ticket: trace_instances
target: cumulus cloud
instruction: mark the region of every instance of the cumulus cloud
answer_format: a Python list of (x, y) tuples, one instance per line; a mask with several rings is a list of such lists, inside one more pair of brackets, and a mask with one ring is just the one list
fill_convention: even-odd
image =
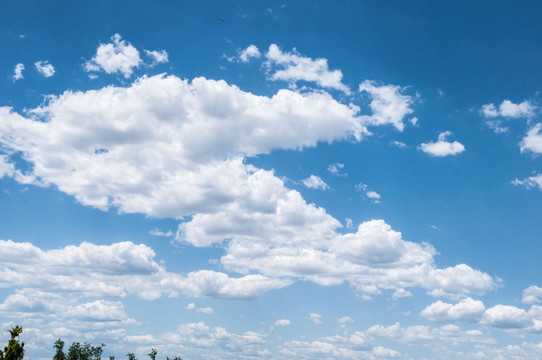
[(24, 64), (20, 63), (17, 63), (14, 70), (14, 76), (13, 74), (12, 78), (15, 82), (15, 80), (23, 79), (24, 77), (22, 73), (25, 68)]
[(412, 106), (413, 102), (412, 97), (400, 93), (405, 89), (395, 85), (377, 85), (375, 81), (365, 80), (359, 85), (359, 91), (368, 93), (371, 98), (370, 107), (373, 114), (365, 117), (365, 123), (369, 125), (379, 125), (390, 124), (400, 131), (404, 129), (405, 125), (403, 121), (405, 116), (413, 112)]
[(9, 240), (0, 240), (0, 287), (22, 287), (44, 292), (65, 294), (72, 297), (116, 297), (133, 296), (148, 300), (154, 300), (165, 294), (173, 296), (180, 292), (192, 296), (202, 296), (218, 298), (243, 299), (254, 298), (269, 290), (289, 285), (290, 281), (282, 279), (270, 279), (260, 275), (249, 275), (238, 278), (232, 278), (225, 274), (207, 270), (202, 270), (189, 273), (185, 276), (168, 272), (165, 268), (154, 261), (155, 252), (146, 245), (136, 245), (130, 242), (115, 243), (111, 245), (97, 245), (85, 242), (77, 246), (70, 245), (62, 249), (44, 251), (30, 243), (20, 243)]
[(111, 43), (101, 44), (98, 48), (93, 58), (84, 64), (84, 68), (87, 72), (94, 71), (98, 71), (102, 70), (109, 74), (120, 73), (126, 78), (129, 78), (132, 74), (134, 69), (141, 65), (142, 63), (139, 52), (134, 46), (122, 39), (122, 37), (118, 34), (116, 34), (111, 37)]
[[(47, 78), (51, 77), (54, 75), (55, 71), (54, 67), (47, 61), (39, 61), (34, 63), (35, 66), (38, 72), (42, 75)], [(17, 67), (16, 70), (17, 72)]]
[(487, 104), (482, 106), (481, 113), (487, 118), (492, 118), (500, 116), (507, 118), (515, 118), (526, 117), (528, 118), (533, 116), (537, 107), (533, 105), (528, 101), (524, 101), (519, 104), (515, 104), (509, 100), (505, 100), (499, 105), (498, 109), (493, 103)]
[(527, 134), (523, 139), (520, 145), (521, 152), (530, 151), (537, 154), (542, 154), (542, 132), (541, 134), (542, 127), (542, 123), (538, 123), (532, 127), (527, 133)]
[(457, 141), (449, 142), (445, 139), (452, 134), (450, 131), (446, 131), (439, 134), (437, 142), (422, 143), (418, 148), (427, 154), (438, 157), (442, 157), (452, 155), (452, 156), (461, 153), (465, 151), (465, 146)]
[(241, 62), (247, 63), (250, 59), (251, 58), (260, 58), (261, 54), (259, 50), (255, 45), (251, 44), (245, 49), (240, 53), (239, 58)]
[[(354, 109), (339, 103), (326, 94), (300, 94), (287, 90), (281, 90), (271, 98), (253, 95), (223, 82), (198, 78), (189, 83), (173, 76), (142, 77), (128, 88), (109, 87), (87, 92), (67, 92), (44, 105), (31, 111), (34, 116), (47, 118), (48, 122), (41, 122), (12, 113), (9, 108), (0, 108), (1, 135), (14, 135), (3, 144), (24, 153), (27, 160), (35, 164), (34, 174), (45, 182), (55, 184), (63, 191), (74, 196), (80, 203), (104, 209), (114, 206), (123, 212), (140, 212), (153, 216), (164, 216), (176, 218), (199, 211), (220, 207), (241, 196), (259, 179), (265, 179), (258, 170), (244, 164), (240, 157), (266, 153), (274, 149), (295, 149), (305, 146), (314, 146), (319, 142), (351, 137), (359, 139), (366, 133)], [(256, 198), (263, 195), (254, 193), (247, 198)], [(33, 139), (40, 132), (43, 136), (41, 140)]]
[(192, 358), (203, 358), (211, 360), (220, 360), (224, 359), (231, 360), (246, 358), (268, 358), (270, 354), (266, 347), (266, 334), (260, 332), (248, 331), (237, 334), (233, 333), (222, 327), (212, 327), (207, 325), (203, 322), (181, 324), (174, 332), (167, 332), (161, 335), (161, 339), (169, 345), (163, 351), (169, 353), (182, 353), (183, 357)]
[[(322, 58), (314, 59), (302, 56), (295, 51), (291, 52), (282, 52), (276, 44), (272, 44), (265, 55), (267, 60), (266, 63), (270, 72), (269, 78), (274, 81), (281, 80), (294, 84), (299, 81), (314, 82), (319, 86), (325, 88), (331, 88), (349, 93), (349, 88), (342, 83), (342, 72), (339, 70), (329, 70), (327, 60)], [(275, 69), (279, 67), (282, 69)]]
[(522, 180), (516, 179), (512, 182), (513, 185), (518, 186), (524, 186), (528, 189), (534, 188), (538, 188), (542, 190), (542, 173), (541, 173), (529, 177)]
[(522, 295), (522, 301), (523, 303), (532, 304), (542, 302), (542, 288), (534, 285), (533, 285), (523, 290)]
[(420, 315), (432, 321), (448, 322), (449, 321), (453, 322), (457, 321), (476, 322), (481, 319), (485, 311), (485, 307), (482, 301), (472, 299), (469, 297), (464, 299), (463, 299), (458, 303), (454, 305), (438, 301), (430, 305), (423, 310)]
[[(410, 287), (421, 287), (435, 295), (460, 296), (484, 292), (495, 287), (493, 278), (464, 264), (439, 270), (434, 263), (432, 246), (406, 241), (381, 219), (363, 222), (354, 233), (339, 234), (340, 222), (320, 207), (306, 202), (298, 192), (290, 189), (271, 171), (262, 170), (246, 163), (245, 157), (269, 152), (275, 149), (296, 149), (347, 138), (359, 140), (367, 133), (357, 108), (341, 104), (324, 92), (302, 94), (291, 90), (281, 90), (271, 97), (253, 95), (225, 82), (198, 78), (190, 82), (173, 76), (160, 75), (140, 78), (128, 87), (110, 87), (82, 92), (67, 91), (22, 116), (5, 107), (0, 108), (0, 131), (2, 146), (11, 153), (19, 153), (33, 167), (26, 179), (7, 154), (1, 160), (1, 172), (19, 182), (34, 181), (44, 186), (53, 185), (83, 204), (105, 210), (112, 208), (124, 213), (142, 213), (149, 216), (182, 219), (176, 235), (177, 240), (195, 246), (222, 244), (225, 253), (220, 260), (222, 267), (245, 276), (236, 279), (214, 271), (202, 270), (179, 276), (170, 274), (150, 260), (152, 253), (145, 249), (144, 264), (151, 266), (162, 287), (150, 286), (138, 295), (150, 299), (159, 297), (165, 289), (190, 295), (223, 298), (254, 298), (267, 291), (288, 285), (297, 280), (311, 281), (326, 286), (337, 285), (346, 281), (362, 294), (377, 295), (384, 290), (395, 291)], [(114, 294), (131, 293), (134, 286), (103, 281), (98, 284)], [(94, 249), (91, 244), (69, 249), (79, 253)], [(343, 165), (336, 163), (329, 170), (342, 170)], [(73, 261), (74, 269), (83, 261)]]
[(487, 309), (484, 315), (482, 323), (492, 326), (505, 329), (516, 329), (525, 328), (533, 325), (533, 318), (524, 310), (513, 306), (503, 305), (497, 305), (488, 309)]
[(329, 186), (319, 177), (315, 175), (311, 175), (310, 177), (302, 180), (303, 185), (304, 185), (309, 188), (314, 189), (318, 189), (325, 190), (329, 189)]

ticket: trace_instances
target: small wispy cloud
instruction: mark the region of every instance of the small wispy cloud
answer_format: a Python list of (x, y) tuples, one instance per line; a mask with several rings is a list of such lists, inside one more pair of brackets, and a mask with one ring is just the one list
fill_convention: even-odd
[(49, 63), (49, 61), (38, 61), (34, 63), (34, 64), (38, 72), (45, 77), (48, 78), (53, 76), (55, 72), (54, 66)]
[(329, 186), (319, 177), (315, 175), (310, 175), (310, 177), (302, 180), (302, 183), (307, 187), (313, 189), (318, 189), (325, 190), (329, 189)]

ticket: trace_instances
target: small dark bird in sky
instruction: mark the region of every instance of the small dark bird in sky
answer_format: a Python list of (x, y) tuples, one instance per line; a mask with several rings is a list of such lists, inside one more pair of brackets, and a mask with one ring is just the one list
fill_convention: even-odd
[(219, 18), (218, 21), (220, 23), (224, 22), (224, 19), (223, 18)]

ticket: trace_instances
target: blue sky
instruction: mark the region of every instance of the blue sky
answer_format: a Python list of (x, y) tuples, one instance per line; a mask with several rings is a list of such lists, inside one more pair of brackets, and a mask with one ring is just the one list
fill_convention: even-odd
[(0, 338), (4, 343), (13, 324), (23, 325), (28, 359), (51, 358), (55, 339), (107, 344), (103, 355), (121, 358), (133, 351), (142, 360), (154, 346), (160, 359), (179, 355), (186, 359), (538, 359), (542, 357), (542, 280), (540, 276), (542, 179), (541, 46), (540, 6), (536, 2), (482, 1), (356, 1), (238, 1), (87, 1), (4, 1), (0, 15), (0, 210)]

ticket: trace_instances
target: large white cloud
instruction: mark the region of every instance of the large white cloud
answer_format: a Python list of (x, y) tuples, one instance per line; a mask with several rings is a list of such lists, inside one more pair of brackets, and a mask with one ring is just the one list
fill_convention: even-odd
[[(340, 103), (325, 92), (300, 93), (283, 89), (271, 97), (253, 95), (225, 82), (198, 78), (190, 82), (173, 76), (158, 75), (140, 78), (128, 87), (111, 87), (83, 92), (68, 91), (22, 116), (4, 107), (0, 109), (0, 139), (7, 152), (2, 159), (1, 172), (20, 181), (55, 186), (61, 191), (74, 196), (81, 203), (105, 210), (113, 207), (122, 212), (183, 219), (178, 231), (177, 239), (195, 246), (209, 246), (224, 242), (225, 254), (220, 261), (227, 270), (250, 275), (233, 279), (225, 274), (204, 270), (181, 277), (169, 276), (161, 280), (179, 291), (196, 296), (211, 296), (225, 298), (251, 298), (271, 289), (282, 287), (299, 278), (329, 286), (347, 281), (360, 292), (374, 296), (387, 288), (394, 291), (419, 285), (435, 295), (460, 296), (484, 292), (495, 287), (495, 282), (490, 276), (464, 265), (442, 269), (437, 268), (433, 259), (435, 252), (432, 246), (405, 241), (383, 221), (370, 221), (361, 225), (356, 233), (343, 235), (336, 232), (341, 223), (318, 206), (306, 203), (299, 192), (287, 188), (273, 172), (256, 168), (246, 163), (245, 157), (269, 152), (275, 149), (295, 149), (346, 138), (357, 140), (368, 134), (357, 107)], [(8, 156), (16, 151), (31, 165), (31, 172), (22, 175)], [(151, 266), (151, 253), (146, 249), (142, 261), (134, 264), (134, 270), (156, 272), (158, 277), (164, 271), (139, 266)], [(129, 292), (132, 287), (105, 282), (99, 284), (115, 295)], [(151, 299), (160, 296), (162, 290), (146, 286), (142, 279), (140, 296)], [(93, 250), (89, 244), (62, 251), (85, 252)], [(108, 261), (108, 271), (125, 271), (124, 267), (115, 270)], [(374, 113), (389, 113), (378, 105)], [(65, 264), (75, 267), (86, 262), (84, 256), (79, 263)], [(393, 98), (398, 95), (398, 89), (389, 89)], [(402, 119), (393, 114), (396, 124)]]
[(97, 91), (79, 92), (67, 92), (53, 99), (46, 105), (32, 111), (33, 116), (46, 118), (45, 122), (23, 117), (5, 108), (0, 109), (2, 143), (16, 151), (22, 151), (26, 160), (34, 164), (33, 174), (47, 183), (53, 183), (61, 190), (76, 197), (81, 203), (104, 209), (114, 205), (124, 212), (139, 212), (151, 215), (178, 218), (213, 207), (221, 207), (249, 191), (249, 181), (256, 181), (253, 168), (245, 166), (238, 156), (247, 156), (269, 152), (274, 148), (294, 149), (304, 146), (313, 146), (319, 142), (351, 137), (358, 140), (367, 132), (356, 115), (357, 109), (338, 103), (327, 94), (315, 93), (302, 95), (288, 90), (281, 90), (271, 98), (249, 94), (224, 82), (198, 78), (189, 83), (173, 76), (156, 76), (151, 78), (143, 77), (127, 88), (108, 87)]

